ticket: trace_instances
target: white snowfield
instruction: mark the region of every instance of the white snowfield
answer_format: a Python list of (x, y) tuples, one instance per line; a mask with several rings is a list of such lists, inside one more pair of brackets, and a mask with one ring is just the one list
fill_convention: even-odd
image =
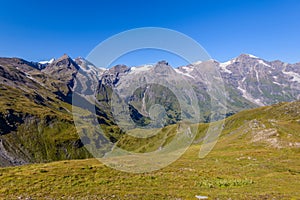
[(130, 69), (130, 73), (137, 73), (150, 70), (152, 67), (153, 69), (153, 65), (143, 65), (145, 66), (135, 67), (131, 67)]
[(52, 62), (56, 60), (53, 58), (51, 60), (47, 61), (41, 61), (38, 63), (43, 64), (49, 64), (54, 63)]

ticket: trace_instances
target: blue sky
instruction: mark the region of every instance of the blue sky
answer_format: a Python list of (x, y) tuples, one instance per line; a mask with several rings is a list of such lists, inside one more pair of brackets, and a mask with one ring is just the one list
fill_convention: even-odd
[[(60, 56), (65, 53), (73, 57), (81, 56), (85, 57), (97, 44), (111, 36), (125, 30), (141, 27), (163, 27), (179, 31), (191, 37), (200, 43), (215, 60), (225, 61), (243, 53), (250, 53), (268, 60), (278, 59), (293, 63), (300, 61), (300, 0), (263, 0), (257, 1), (229, 0), (225, 1), (217, 0), (200, 0), (188, 1), (155, 0), (149, 1), (139, 0), (116, 1), (104, 0), (69, 1), (31, 1), (12, 0), (1, 2), (0, 13), (0, 57), (21, 57), (28, 60), (38, 61)], [(126, 61), (128, 65), (133, 65), (156, 61), (162, 58), (172, 58), (166, 54), (159, 56), (156, 52), (151, 56), (142, 56), (138, 53), (136, 57), (132, 56), (120, 61)], [(174, 64), (179, 65), (180, 61), (176, 60)]]

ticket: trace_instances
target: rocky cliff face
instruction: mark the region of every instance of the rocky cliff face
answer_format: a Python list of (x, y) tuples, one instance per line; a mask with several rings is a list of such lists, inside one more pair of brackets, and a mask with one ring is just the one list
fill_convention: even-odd
[(276, 103), (283, 101), (287, 101), (299, 99), (300, 89), (300, 83), (299, 64), (291, 64), (285, 63), (278, 61), (269, 62), (259, 58), (249, 55), (244, 54), (230, 61), (219, 65), (223, 72), (222, 74), (227, 84), (237, 89), (242, 96), (242, 97), (255, 104), (260, 106), (264, 105), (268, 105)]
[[(251, 55), (243, 54), (225, 63), (221, 63), (213, 60), (203, 62), (199, 62), (185, 66), (173, 68), (165, 62), (160, 62), (156, 65), (150, 66), (133, 67), (118, 80), (118, 85), (115, 85), (115, 89), (127, 90), (124, 88), (137, 87), (138, 80), (146, 81), (147, 77), (162, 75), (165, 79), (184, 79), (189, 83), (196, 93), (203, 120), (207, 119), (209, 114), (204, 114), (209, 112), (209, 104), (210, 100), (209, 89), (205, 79), (205, 74), (209, 68), (214, 68), (218, 69), (223, 80), (225, 91), (227, 94), (226, 98), (227, 104), (227, 115), (237, 112), (244, 109), (273, 104), (285, 101), (293, 101), (300, 98), (300, 76), (299, 71), (300, 67), (300, 63), (292, 64), (284, 63), (280, 61), (275, 61), (269, 62)], [(152, 96), (159, 99), (154, 93), (147, 95), (147, 90), (145, 95), (140, 95), (139, 99), (135, 94), (133, 100), (142, 102), (143, 97), (148, 96)], [(146, 113), (142, 108), (142, 103), (133, 103), (135, 108), (141, 113)], [(173, 84), (180, 89), (180, 84)], [(145, 98), (147, 102), (150, 98)], [(139, 85), (143, 85), (140, 81)], [(215, 83), (211, 80), (213, 85)]]
[[(229, 112), (231, 111), (236, 112), (242, 109), (273, 104), (284, 101), (292, 101), (300, 98), (300, 75), (299, 71), (300, 67), (299, 63), (294, 64), (290, 64), (279, 61), (274, 61), (270, 62), (248, 54), (243, 54), (225, 63), (220, 63), (216, 61), (208, 61), (219, 69), (225, 85), (228, 94), (227, 103)], [(207, 62), (198, 63), (180, 67), (175, 70), (185, 76), (193, 84), (201, 85), (201, 77), (196, 72), (196, 68), (203, 67)]]

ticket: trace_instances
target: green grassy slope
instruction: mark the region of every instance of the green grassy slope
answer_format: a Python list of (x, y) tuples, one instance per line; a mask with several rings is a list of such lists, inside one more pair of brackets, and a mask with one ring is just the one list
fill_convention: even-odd
[[(284, 103), (241, 112), (226, 119), (224, 130), (215, 147), (211, 153), (203, 159), (199, 159), (198, 154), (201, 144), (193, 144), (180, 159), (163, 169), (151, 173), (135, 174), (117, 171), (109, 168), (100, 163), (95, 159), (63, 161), (45, 164), (38, 164), (5, 168), (0, 169), (0, 198), (10, 199), (31, 197), (33, 199), (73, 199), (196, 199), (194, 195), (203, 195), (213, 199), (299, 199), (300, 165), (299, 155), (300, 101), (291, 103)], [(156, 135), (151, 142), (139, 143), (140, 148), (132, 149), (143, 153), (142, 146), (149, 150), (156, 149), (151, 144), (161, 140)], [(119, 145), (124, 147), (139, 146), (134, 141), (122, 138)], [(200, 125), (199, 134), (203, 135), (208, 124)], [(174, 125), (166, 128), (165, 132), (171, 136)], [(201, 141), (199, 135), (196, 140)]]
[(161, 170), (155, 172), (142, 174), (132, 174), (118, 171), (105, 167), (96, 160), (83, 160), (63, 161), (52, 163), (0, 169), (1, 182), (0, 197), (5, 199), (13, 199), (17, 197), (31, 197), (34, 199), (59, 199), (63, 197), (67, 199), (72, 197), (76, 199), (174, 199), (178, 198), (185, 199), (195, 199), (194, 195), (206, 195), (213, 199), (299, 199), (300, 195), (298, 189), (300, 178), (300, 174), (298, 154), (294, 152), (286, 150), (279, 150), (260, 148), (234, 149), (236, 148), (229, 148), (225, 151), (222, 145), (218, 144), (214, 150), (204, 159), (197, 158), (199, 146), (195, 145), (190, 148), (183, 157), (171, 165)]
[(223, 133), (223, 137), (225, 137), (228, 142), (232, 139), (237, 143), (236, 139), (240, 138), (247, 142), (247, 144), (258, 145), (264, 145), (269, 147), (278, 148), (288, 148), (295, 149), (300, 148), (299, 137), (300, 139), (300, 101), (295, 101), (297, 102), (283, 103), (270, 106), (263, 107), (255, 109), (243, 111), (226, 119), (225, 126)]
[[(89, 152), (82, 148), (79, 139), (79, 137), (73, 124), (73, 120), (70, 111), (72, 109), (70, 105), (57, 99), (53, 96), (49, 95), (47, 96), (48, 100), (43, 99), (44, 94), (40, 94), (40, 102), (35, 102), (36, 100), (35, 94), (22, 92), (17, 89), (11, 88), (7, 86), (1, 86), (0, 105), (1, 131), (2, 135), (0, 135), (1, 144), (4, 146), (5, 152), (7, 151), (9, 156), (23, 160), (19, 164), (31, 162), (46, 162), (58, 160), (80, 158), (86, 158), (90, 156)], [(10, 165), (15, 163), (6, 163), (3, 161), (0, 165)], [(41, 105), (44, 100), (48, 105)]]

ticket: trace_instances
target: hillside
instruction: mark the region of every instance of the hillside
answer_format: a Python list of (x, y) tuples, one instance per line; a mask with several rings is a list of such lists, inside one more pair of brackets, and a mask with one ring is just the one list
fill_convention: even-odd
[(279, 149), (284, 148), (288, 148), (299, 149), (300, 145), (299, 141), (300, 135), (300, 101), (288, 103), (281, 103), (270, 106), (263, 107), (251, 110), (242, 111), (237, 114), (230, 117), (226, 120), (225, 127), (223, 131), (223, 137), (225, 137), (228, 142), (229, 138), (233, 140), (240, 138), (246, 139), (249, 143), (257, 145), (266, 145), (266, 146)]
[[(85, 149), (76, 131), (73, 120), (72, 109), (70, 94), (73, 76), (79, 66), (71, 59), (66, 55), (61, 58), (46, 65), (37, 63), (29, 62), (16, 58), (0, 58), (0, 158), (0, 166), (22, 165), (23, 164), (41, 162), (49, 162), (57, 160), (74, 159), (86, 158), (91, 157), (90, 153)], [(59, 78), (54, 72), (61, 71)], [(50, 67), (50, 70), (46, 67)]]
[[(23, 199), (30, 197), (34, 199), (46, 198), (51, 199), (67, 198), (89, 199), (196, 199), (195, 195), (207, 196), (212, 199), (299, 199), (300, 164), (299, 160), (300, 101), (289, 103), (283, 103), (240, 112), (226, 119), (224, 130), (212, 152), (202, 159), (198, 159), (198, 153), (201, 146), (201, 142), (193, 144), (180, 159), (163, 169), (149, 173), (135, 174), (117, 171), (105, 166), (94, 159), (63, 161), (46, 164), (27, 165), (20, 167), (0, 168), (1, 182), (0, 197), (10, 199), (18, 198)], [(204, 134), (203, 131), (209, 124), (203, 124), (199, 136)]]

